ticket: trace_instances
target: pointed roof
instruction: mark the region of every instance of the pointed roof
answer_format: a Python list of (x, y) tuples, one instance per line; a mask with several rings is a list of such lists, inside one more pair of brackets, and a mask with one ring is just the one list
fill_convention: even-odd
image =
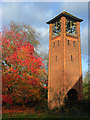
[(77, 17), (72, 15), (64, 10), (64, 11), (49, 21), (45, 23), (49, 24), (55, 22), (57, 19), (62, 17), (62, 16), (72, 19), (76, 21), (82, 22), (83, 20)]

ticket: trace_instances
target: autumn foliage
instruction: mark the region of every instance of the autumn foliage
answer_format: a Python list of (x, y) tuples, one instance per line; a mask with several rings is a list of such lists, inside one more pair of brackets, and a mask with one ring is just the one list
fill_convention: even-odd
[(2, 56), (3, 62), (2, 60), (3, 65), (2, 66), (3, 70), (2, 75), (2, 81), (3, 87), (2, 91), (3, 95), (3, 102), (7, 104), (11, 104), (16, 103), (24, 104), (33, 100), (40, 100), (44, 98), (42, 98), (42, 94), (41, 90), (46, 88), (46, 82), (47, 84), (46, 77), (46, 72), (44, 68), (43, 60), (41, 57), (37, 56), (36, 57), (35, 49), (32, 44), (27, 38), (27, 32), (21, 29), (20, 31), (16, 31), (12, 25), (12, 29), (6, 28), (4, 28), (2, 35)]

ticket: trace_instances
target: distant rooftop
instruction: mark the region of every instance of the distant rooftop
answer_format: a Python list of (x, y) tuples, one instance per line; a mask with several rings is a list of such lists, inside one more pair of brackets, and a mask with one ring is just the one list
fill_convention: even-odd
[(72, 15), (64, 10), (64, 11), (49, 21), (48, 20), (47, 24), (54, 23), (57, 19), (62, 17), (62, 16), (72, 19), (76, 21), (82, 22), (83, 20), (79, 18)]

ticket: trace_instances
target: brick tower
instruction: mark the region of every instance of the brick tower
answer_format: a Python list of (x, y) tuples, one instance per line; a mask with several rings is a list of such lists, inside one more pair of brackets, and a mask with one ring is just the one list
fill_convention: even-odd
[(70, 14), (65, 11), (63, 11), (63, 12), (46, 23), (49, 24), (49, 67), (48, 91), (48, 106), (51, 110), (52, 109), (55, 107), (57, 107), (63, 104), (64, 99), (66, 96), (71, 100), (82, 100), (83, 95), (82, 94), (82, 74), (81, 57), (81, 53), (80, 34), (80, 22), (83, 21), (83, 20), (76, 17)]

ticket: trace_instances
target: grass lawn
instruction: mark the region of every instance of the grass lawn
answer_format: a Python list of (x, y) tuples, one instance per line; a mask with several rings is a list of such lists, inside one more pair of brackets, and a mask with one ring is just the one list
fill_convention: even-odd
[(83, 103), (78, 102), (78, 103), (75, 104), (75, 102), (73, 105), (67, 104), (64, 106), (60, 108), (57, 108), (53, 110), (49, 110), (47, 106), (45, 104), (39, 105), (33, 107), (25, 106), (11, 106), (10, 109), (6, 109), (4, 105), (2, 108), (2, 117), (3, 119), (1, 120), (6, 120), (13, 119), (11, 120), (20, 119), (18, 120), (22, 119), (20, 120), (27, 119), (25, 120), (32, 119), (37, 119), (35, 118), (42, 119), (48, 119), (53, 118), (51, 119), (58, 118), (62, 120), (68, 119), (69, 120), (79, 119), (80, 120), (87, 120), (87, 119), (89, 120), (88, 116), (88, 112), (87, 107), (88, 109), (88, 103), (86, 102), (81, 102)]
[(2, 120), (6, 118), (13, 118), (11, 119), (17, 118), (21, 118), (19, 119), (24, 118), (68, 118), (66, 119), (70, 118), (74, 119), (78, 118), (81, 119), (85, 119), (83, 118), (87, 119), (87, 117), (85, 117), (81, 116), (83, 117), (73, 116), (74, 117), (67, 115), (68, 116), (64, 115), (48, 115), (43, 113), (42, 115), (36, 114), (38, 113), (36, 113), (31, 114), (33, 113), (29, 114), (20, 113), (22, 114), (18, 113), (20, 114), (12, 114), (14, 115), (7, 114), (3, 114), (3, 119)]
[[(32, 118), (40, 118), (38, 119), (43, 118), (48, 118), (46, 119), (53, 118), (65, 118), (63, 120), (66, 118), (70, 118), (69, 119), (70, 120), (71, 117), (71, 119), (74, 118), (72, 119), (76, 118), (80, 118), (78, 119), (84, 118), (82, 119), (86, 118), (84, 119), (86, 120), (88, 116), (85, 114), (80, 115), (76, 114), (70, 114), (69, 112), (69, 114), (57, 112), (51, 111), (50, 113), (50, 111), (46, 113), (46, 112), (39, 111), (41, 112), (34, 111), (34, 109), (27, 112), (27, 110), (25, 110), (21, 112), (20, 112), (18, 109), (16, 113), (15, 111), (13, 112), (10, 108), (9, 112), (5, 112), (2, 114), (2, 118), (4, 118), (1, 120), (7, 119), (8, 120), (12, 118), (12, 120), (19, 118), (20, 119), (22, 119), (29, 118), (27, 119)], [(8, 110), (9, 109), (5, 110), (8, 111)]]

